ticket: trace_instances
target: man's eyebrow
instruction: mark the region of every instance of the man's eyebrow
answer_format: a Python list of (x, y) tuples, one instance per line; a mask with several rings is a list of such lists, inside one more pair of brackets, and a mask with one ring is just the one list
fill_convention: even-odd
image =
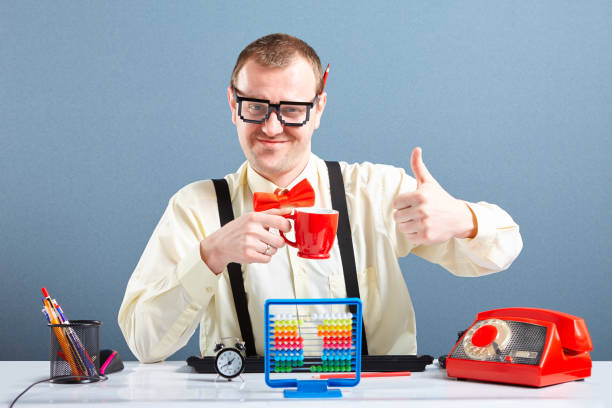
[[(264, 97), (260, 97), (249, 95), (247, 95), (235, 86), (233, 86), (233, 88), (240, 97), (249, 99), (258, 99), (262, 100), (267, 101), (272, 104), (271, 100)], [(307, 101), (294, 101), (293, 102), (307, 103), (311, 103), (313, 102)], [(291, 102), (288, 100), (283, 100), (286, 101)]]
[(239, 96), (247, 98), (258, 99), (265, 100), (267, 100), (270, 101), (266, 98), (253, 96), (251, 95), (247, 95), (239, 89), (238, 88), (234, 86), (234, 88), (237, 94), (241, 94)]

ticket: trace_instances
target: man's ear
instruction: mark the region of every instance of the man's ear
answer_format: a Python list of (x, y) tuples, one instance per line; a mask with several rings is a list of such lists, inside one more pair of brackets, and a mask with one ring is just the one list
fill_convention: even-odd
[(319, 127), (321, 118), (326, 105), (327, 97), (327, 96), (326, 92), (322, 92), (319, 96), (318, 100), (315, 106), (313, 107), (314, 111), (314, 119), (314, 129), (318, 129)]
[(236, 126), (236, 114), (237, 116), (236, 102), (234, 99), (234, 95), (233, 90), (231, 86), (228, 86), (227, 93), (228, 101), (232, 114), (232, 121)]

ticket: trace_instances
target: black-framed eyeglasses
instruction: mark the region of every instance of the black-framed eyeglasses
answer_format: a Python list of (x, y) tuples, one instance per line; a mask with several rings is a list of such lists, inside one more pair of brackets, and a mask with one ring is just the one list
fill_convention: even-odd
[(237, 95), (237, 89), (233, 87), (234, 96), (238, 104), (238, 115), (244, 122), (251, 123), (262, 124), (269, 118), (272, 111), (275, 111), (279, 120), (283, 125), (297, 127), (305, 125), (308, 121), (310, 116), (310, 111), (314, 106), (318, 100), (318, 94), (312, 102), (281, 101), (277, 104), (273, 104), (268, 100), (242, 97)]

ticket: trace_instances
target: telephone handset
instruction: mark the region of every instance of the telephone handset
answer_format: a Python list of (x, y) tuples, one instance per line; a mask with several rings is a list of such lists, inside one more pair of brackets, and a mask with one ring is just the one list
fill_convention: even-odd
[(586, 324), (581, 318), (557, 311), (533, 308), (504, 308), (479, 313), (474, 323), (461, 337), (450, 353), (446, 361), (447, 374), (451, 377), (528, 385), (537, 387), (586, 378), (590, 375), (592, 365), (589, 353), (593, 348)]

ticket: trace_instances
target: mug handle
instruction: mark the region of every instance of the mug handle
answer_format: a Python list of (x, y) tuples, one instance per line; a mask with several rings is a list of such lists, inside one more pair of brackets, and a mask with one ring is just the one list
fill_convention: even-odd
[[(283, 232), (279, 230), (279, 232), (282, 237), (285, 241), (285, 242), (293, 247), (297, 248), (298, 247), (296, 242), (292, 241), (287, 238), (286, 237)], [(294, 212), (290, 214), (283, 215), (285, 218), (293, 220), (295, 223), (295, 212)]]

